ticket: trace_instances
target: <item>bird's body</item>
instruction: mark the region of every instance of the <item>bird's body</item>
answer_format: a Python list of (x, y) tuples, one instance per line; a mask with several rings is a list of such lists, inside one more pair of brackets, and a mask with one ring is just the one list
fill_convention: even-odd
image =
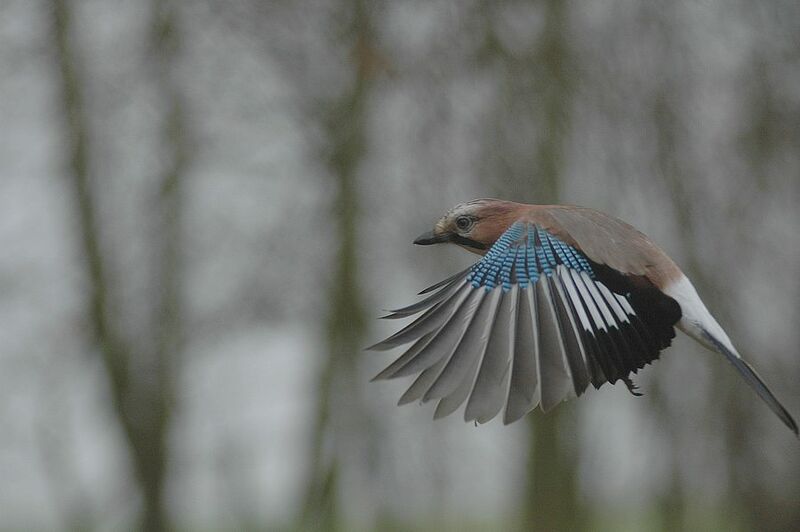
[(416, 239), (415, 244), (454, 243), (483, 257), (470, 268), (424, 291), (434, 293), (414, 305), (394, 311), (386, 318), (400, 318), (422, 313), (413, 322), (372, 349), (382, 350), (410, 343), (411, 347), (375, 379), (419, 375), (399, 402), (438, 400), (435, 417), (447, 416), (466, 401), (465, 420), (487, 422), (505, 408), (503, 420), (509, 424), (537, 406), (546, 411), (568, 397), (581, 395), (590, 384), (597, 388), (606, 382), (623, 381), (633, 393), (635, 388), (629, 376), (654, 360), (671, 343), (675, 326), (707, 347), (723, 354), (786, 425), (797, 434), (797, 424), (748, 364), (740, 356), (722, 328), (710, 314), (687, 277), (665, 252), (631, 225), (598, 211), (577, 206), (531, 205), (492, 199), (481, 199), (457, 205), (439, 220), (432, 231)]

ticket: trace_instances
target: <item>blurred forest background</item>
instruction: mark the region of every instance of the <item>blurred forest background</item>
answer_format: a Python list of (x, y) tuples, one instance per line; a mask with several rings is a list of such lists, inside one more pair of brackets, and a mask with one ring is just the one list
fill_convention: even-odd
[(368, 379), (394, 355), (361, 351), (397, 324), (379, 322), (380, 309), (410, 303), (416, 291), (469, 264), (474, 259), (455, 247), (419, 248), (410, 243), (454, 203), (485, 196), (588, 205), (622, 217), (653, 237), (684, 267), (719, 320), (796, 417), (800, 414), (800, 6), (796, 0), (674, 1), (238, 0), (4, 0), (0, 1), (0, 529), (389, 530), (797, 530), (800, 525), (800, 445), (725, 363), (682, 338), (637, 380), (646, 396), (636, 400), (622, 387), (608, 387), (511, 426), (466, 424), (457, 416), (433, 423), (431, 406), (394, 407), (405, 383), (369, 384)]

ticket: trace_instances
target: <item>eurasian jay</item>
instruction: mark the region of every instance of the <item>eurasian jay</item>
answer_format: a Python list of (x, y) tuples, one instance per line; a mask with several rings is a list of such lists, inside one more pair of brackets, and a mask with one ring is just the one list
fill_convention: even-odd
[(438, 401), (434, 418), (450, 415), (466, 401), (464, 420), (486, 423), (504, 408), (503, 423), (514, 422), (538, 406), (546, 412), (567, 398), (579, 396), (591, 385), (598, 388), (605, 383), (623, 382), (636, 395), (631, 375), (657, 358), (675, 336), (675, 326), (707, 348), (723, 354), (761, 398), (796, 435), (799, 426), (749, 364), (743, 360), (723, 329), (707, 310), (689, 279), (659, 247), (631, 225), (598, 211), (577, 206), (529, 205), (494, 199), (480, 199), (456, 205), (436, 223), (434, 229), (413, 241), (418, 246), (450, 242), (483, 257), (471, 267), (421, 292), (430, 296), (412, 305), (392, 311), (385, 318), (402, 318), (421, 313), (412, 323), (369, 349), (384, 350), (411, 343), (411, 347), (372, 380), (418, 375), (398, 403)]

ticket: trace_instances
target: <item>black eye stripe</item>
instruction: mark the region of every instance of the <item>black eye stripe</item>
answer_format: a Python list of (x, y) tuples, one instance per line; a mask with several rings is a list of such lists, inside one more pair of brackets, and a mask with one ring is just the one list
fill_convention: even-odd
[(461, 245), (481, 250), (487, 249), (486, 245), (480, 242), (458, 235), (453, 235), (451, 238), (451, 242)]

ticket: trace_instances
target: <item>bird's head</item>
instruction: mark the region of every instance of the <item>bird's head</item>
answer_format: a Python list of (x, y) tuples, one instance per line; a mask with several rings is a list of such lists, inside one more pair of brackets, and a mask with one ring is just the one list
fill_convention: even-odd
[(428, 245), (442, 243), (454, 243), (472, 252), (483, 255), (494, 243), (521, 215), (521, 211), (525, 206), (517, 203), (494, 199), (478, 199), (456, 205), (437, 221), (432, 231), (426, 232), (415, 239), (413, 244), (422, 245)]

